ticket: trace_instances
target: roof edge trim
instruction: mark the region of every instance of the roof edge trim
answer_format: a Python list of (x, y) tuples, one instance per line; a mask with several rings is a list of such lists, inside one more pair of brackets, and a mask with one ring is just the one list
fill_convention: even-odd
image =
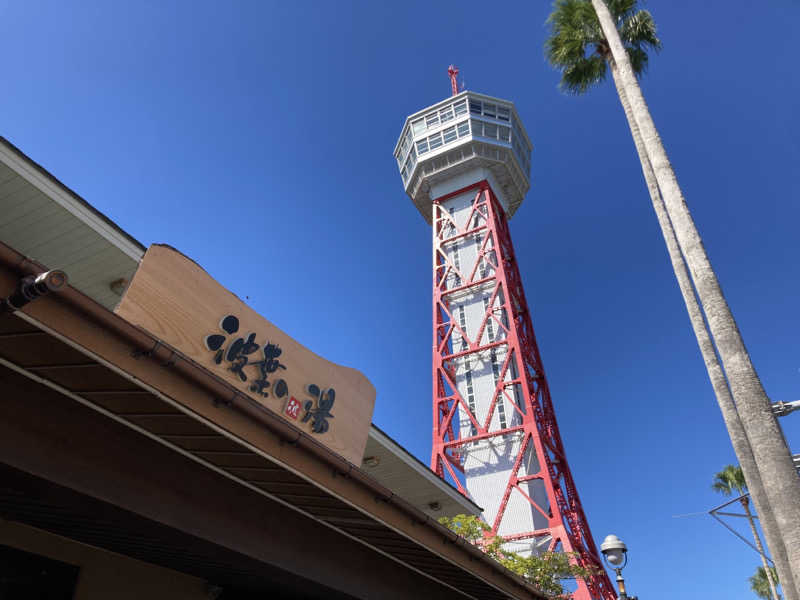
[(4, 137), (0, 136), (0, 160), (44, 194), (95, 231), (135, 261), (139, 262), (145, 251), (145, 246), (122, 229), (109, 218), (60, 181), (48, 171), (30, 158)]

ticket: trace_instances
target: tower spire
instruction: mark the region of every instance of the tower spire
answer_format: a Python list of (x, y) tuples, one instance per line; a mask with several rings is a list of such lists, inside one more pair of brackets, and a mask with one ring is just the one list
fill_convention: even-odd
[(455, 65), (451, 64), (448, 68), (448, 74), (450, 78), (451, 84), (452, 96), (459, 94), (458, 88), (457, 77), (459, 73), (459, 69)]

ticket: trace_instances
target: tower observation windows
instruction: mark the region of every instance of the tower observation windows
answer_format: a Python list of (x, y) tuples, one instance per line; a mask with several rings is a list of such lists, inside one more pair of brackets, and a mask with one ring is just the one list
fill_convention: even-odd
[[(530, 159), (531, 149), (526, 139), (521, 132), (521, 127), (518, 120), (508, 112), (501, 119), (511, 123), (511, 127), (493, 123), (487, 120), (471, 118), (470, 122), (473, 136), (486, 138), (494, 140), (499, 140), (506, 143), (510, 143), (525, 174), (530, 174)], [(477, 101), (471, 101), (471, 112), (486, 117), (496, 114), (500, 118), (502, 106), (497, 106), (495, 112), (495, 105), (487, 103), (482, 103), (482, 113), (476, 113), (472, 108), (472, 103)]]
[(467, 101), (465, 99), (428, 114), (413, 121), (412, 126), (413, 136), (415, 137), (427, 131), (449, 122), (467, 113)]
[(473, 136), (484, 137), (483, 128), (483, 122), (479, 120), (475, 119), (471, 119), (470, 124), (471, 122), (471, 127)]
[(452, 107), (448, 107), (439, 111), (439, 116), (441, 123), (444, 123), (454, 119), (454, 115)]
[(511, 129), (505, 126), (499, 126), (495, 124), (475, 119), (472, 119), (471, 122), (473, 135), (481, 137), (509, 142), (511, 137)]
[[(413, 149), (415, 153), (415, 160), (429, 152), (440, 149), (468, 135), (496, 140), (510, 145), (524, 174), (529, 175), (531, 149), (519, 122), (510, 105), (487, 101), (472, 97), (466, 97), (443, 107), (432, 111), (411, 121), (402, 137), (395, 157), (402, 175), (403, 167), (408, 165), (407, 158)], [(410, 178), (413, 168), (412, 164), (407, 171), (405, 179)], [(471, 114), (470, 120), (464, 117)]]
[(413, 146), (410, 151), (406, 160), (405, 164), (401, 170), (401, 175), (404, 182), (407, 182), (408, 178), (413, 171), (417, 161), (416, 157), (416, 153)]
[(400, 144), (400, 148), (396, 155), (395, 155), (398, 162), (398, 167), (401, 167), (407, 158), (407, 154), (409, 150), (413, 145), (413, 139), (410, 128), (407, 128), (402, 138)]
[(508, 122), (510, 121), (511, 111), (509, 106), (494, 103), (471, 98), (469, 102), (470, 104), (470, 112), (475, 115), (479, 115), (490, 118)]
[(457, 139), (469, 135), (470, 130), (468, 121), (463, 121), (438, 132), (433, 134), (416, 142), (416, 150), (418, 156), (441, 147), (456, 140)]

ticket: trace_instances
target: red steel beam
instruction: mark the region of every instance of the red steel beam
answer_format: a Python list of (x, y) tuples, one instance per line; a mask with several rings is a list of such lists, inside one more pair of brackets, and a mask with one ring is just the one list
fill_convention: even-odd
[[(616, 594), (599, 557), (566, 459), (524, 292), (505, 213), (486, 180), (433, 201), (434, 245), (433, 296), (433, 444), (431, 467), (442, 479), (447, 474), (462, 493), (468, 494), (453, 468), (463, 472), (463, 457), (469, 444), (482, 440), (520, 435), (522, 440), (496, 515), (485, 515), (491, 527), (490, 536), (496, 535), (514, 489), (549, 521), (546, 529), (516, 532), (505, 537), (510, 541), (550, 536), (549, 550), (558, 549), (571, 554), (576, 563), (595, 572), (589, 577), (577, 580), (578, 588), (573, 595), (574, 600), (615, 600)], [(456, 386), (454, 363), (457, 359), (491, 351), (504, 346), (506, 355), (485, 422), (480, 424)], [(478, 333), (471, 341), (452, 315), (449, 298), (457, 291), (490, 285), (494, 287)], [(468, 236), (482, 238), (476, 263), (469, 273), (456, 268), (448, 256), (446, 245)], [(471, 190), (475, 193), (470, 214), (463, 227), (459, 228), (442, 205), (444, 200)], [(502, 394), (522, 421), (518, 425), (492, 429), (492, 417)], [(538, 479), (543, 482), (549, 506), (541, 506), (519, 487), (519, 483)], [(540, 472), (520, 476), (517, 472), (530, 445), (540, 466)], [(457, 410), (473, 424), (476, 434), (463, 437), (453, 422)], [(499, 340), (481, 344), (485, 327), (490, 321), (504, 332)], [(504, 391), (515, 385), (521, 392), (521, 408)], [(453, 332), (467, 343), (467, 349), (457, 351), (454, 345)], [(485, 261), (487, 274), (479, 276), (480, 261)], [(448, 279), (457, 277), (458, 285), (448, 289)]]

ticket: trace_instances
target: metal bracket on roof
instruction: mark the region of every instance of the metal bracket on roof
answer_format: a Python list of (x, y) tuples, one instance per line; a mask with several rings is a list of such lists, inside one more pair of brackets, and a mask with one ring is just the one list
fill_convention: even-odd
[(135, 359), (139, 360), (137, 359), (144, 357), (153, 357), (158, 348), (161, 344), (161, 340), (156, 340), (153, 347), (148, 350), (137, 349), (131, 352), (131, 356)]
[(235, 392), (230, 400), (226, 399), (214, 397), (212, 401), (215, 408), (225, 407), (229, 407), (233, 405), (236, 396), (239, 392)]
[(412, 526), (419, 526), (417, 525), (423, 526), (427, 524), (431, 519), (430, 515), (425, 515), (426, 519), (427, 520), (422, 520), (416, 519), (412, 516), (410, 519)]
[(175, 366), (176, 362), (175, 359), (177, 356), (175, 352), (173, 351), (172, 350), (169, 359), (165, 362), (160, 364), (162, 365), (159, 366), (166, 368), (173, 366)]
[(288, 440), (282, 437), (279, 438), (279, 445), (281, 446), (286, 445), (294, 447), (298, 446), (298, 443), (303, 433), (298, 433), (297, 437), (292, 440)]
[(338, 470), (334, 468), (332, 472), (333, 477), (335, 478), (340, 476), (344, 478), (349, 478), (350, 476), (350, 471), (346, 472)]

